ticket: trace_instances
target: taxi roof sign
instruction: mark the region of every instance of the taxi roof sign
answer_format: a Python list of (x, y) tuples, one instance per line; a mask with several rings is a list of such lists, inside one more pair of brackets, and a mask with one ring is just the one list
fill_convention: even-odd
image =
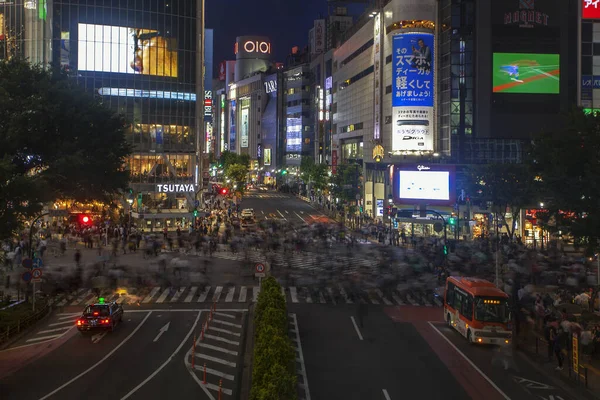
[(100, 304), (104, 304), (105, 302), (105, 298), (101, 297), (98, 299), (98, 303)]

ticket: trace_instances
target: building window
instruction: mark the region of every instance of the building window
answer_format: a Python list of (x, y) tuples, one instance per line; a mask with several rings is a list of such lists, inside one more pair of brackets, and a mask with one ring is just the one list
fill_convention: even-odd
[(363, 122), (359, 122), (361, 123), (351, 124), (352, 125), (345, 126), (340, 129), (340, 133), (345, 133), (354, 131), (358, 130), (363, 129)]
[(392, 62), (392, 56), (391, 54), (387, 56), (385, 60), (385, 64), (388, 64)]
[(357, 57), (362, 53), (374, 45), (374, 39), (372, 38), (349, 56), (341, 62), (340, 68), (341, 67), (342, 67), (350, 62)]
[(374, 68), (375, 67), (371, 66), (366, 69), (352, 77), (340, 83), (339, 86), (340, 90), (344, 89), (366, 76), (374, 72)]
[(392, 116), (385, 116), (385, 124), (391, 124), (392, 120)]
[(390, 94), (392, 91), (392, 87), (393, 86), (390, 85), (386, 86), (385, 93), (386, 94)]

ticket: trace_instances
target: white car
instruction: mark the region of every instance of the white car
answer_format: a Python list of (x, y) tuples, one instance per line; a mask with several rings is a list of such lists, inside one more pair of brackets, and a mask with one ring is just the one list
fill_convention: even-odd
[(243, 211), (242, 209), (241, 216), (243, 218), (254, 218), (254, 210), (252, 209), (244, 209)]

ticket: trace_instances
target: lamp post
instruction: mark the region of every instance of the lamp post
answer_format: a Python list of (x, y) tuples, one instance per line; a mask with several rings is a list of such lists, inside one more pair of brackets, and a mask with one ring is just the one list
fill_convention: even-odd
[(392, 210), (393, 200), (393, 196), (390, 194), (388, 197), (388, 207), (389, 213), (388, 211), (389, 223), (389, 232), (390, 238), (389, 236), (390, 246), (392, 243)]
[(131, 228), (132, 210), (132, 205), (134, 200), (132, 198), (128, 198), (127, 201), (129, 205), (129, 209), (128, 224), (128, 230), (127, 234), (129, 235), (131, 232)]

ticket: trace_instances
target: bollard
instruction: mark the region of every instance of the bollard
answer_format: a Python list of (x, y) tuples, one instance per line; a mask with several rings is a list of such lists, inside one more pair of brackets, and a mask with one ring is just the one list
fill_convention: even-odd
[(219, 380), (219, 385), (218, 400), (222, 400), (222, 379)]
[(204, 363), (204, 367), (203, 382), (205, 384), (207, 384), (206, 375), (206, 363)]

